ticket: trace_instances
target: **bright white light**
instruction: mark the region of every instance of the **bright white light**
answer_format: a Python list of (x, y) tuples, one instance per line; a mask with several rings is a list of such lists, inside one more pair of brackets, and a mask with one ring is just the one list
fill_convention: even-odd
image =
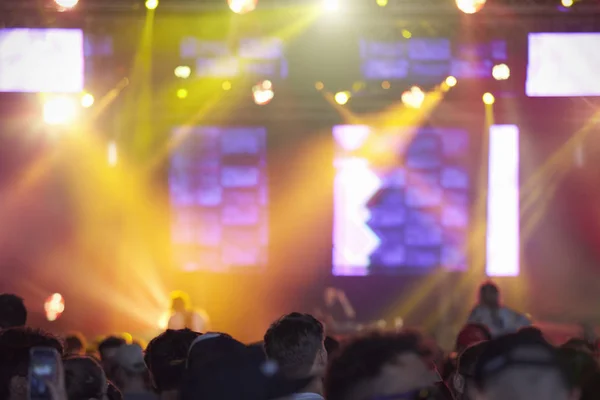
[(145, 4), (146, 8), (149, 10), (154, 10), (158, 7), (159, 3), (159, 1), (157, 0), (147, 0)]
[(493, 105), (495, 102), (495, 98), (492, 93), (486, 92), (482, 97), (484, 104), (489, 105)]
[(486, 275), (491, 276), (518, 276), (520, 268), (519, 204), (519, 128), (515, 125), (491, 125), (489, 132), (488, 196), (487, 201), (486, 266)]
[(406, 91), (402, 94), (401, 99), (404, 105), (408, 107), (417, 109), (421, 107), (425, 99), (425, 94), (418, 86), (414, 86), (408, 91)]
[(44, 122), (50, 125), (64, 125), (73, 122), (76, 118), (78, 114), (79, 104), (74, 98), (67, 96), (56, 96), (50, 98), (44, 103), (43, 110), (43, 116)]
[(235, 13), (240, 14), (245, 14), (252, 11), (256, 8), (258, 0), (228, 0), (228, 4), (230, 9)]
[(65, 9), (69, 9), (74, 7), (78, 4), (79, 0), (55, 0), (55, 3), (60, 7)]
[(562, 0), (561, 2), (564, 7), (568, 8), (573, 6), (574, 2), (574, 0)]
[(44, 308), (47, 320), (50, 321), (54, 321), (59, 318), (65, 309), (65, 301), (62, 295), (58, 293), (54, 293), (53, 295), (49, 296), (46, 300), (44, 304)]
[(459, 10), (467, 14), (473, 14), (481, 10), (485, 4), (487, 0), (456, 0), (456, 4)]
[(339, 92), (334, 95), (334, 99), (338, 105), (343, 105), (347, 104), (350, 98), (351, 97), (349, 92), (345, 91), (343, 92)]
[(254, 101), (258, 105), (265, 105), (269, 103), (274, 97), (273, 86), (271, 81), (267, 80), (260, 82), (252, 88)]
[(94, 96), (88, 93), (85, 93), (81, 98), (81, 106), (85, 108), (89, 108), (92, 107), (95, 101)]
[(118, 151), (116, 142), (112, 141), (110, 141), (108, 145), (107, 154), (108, 164), (111, 166), (116, 166), (118, 162)]
[(339, 0), (323, 0), (323, 6), (326, 11), (338, 11), (339, 9)]
[(453, 87), (457, 85), (457, 78), (456, 78), (453, 76), (448, 76), (445, 81), (446, 85), (449, 87)]
[(190, 77), (191, 73), (191, 68), (188, 66), (179, 66), (175, 68), (174, 72), (175, 76), (179, 78), (186, 79)]
[(492, 72), (492, 76), (497, 80), (505, 80), (509, 79), (510, 75), (510, 68), (505, 64), (498, 64), (493, 67)]

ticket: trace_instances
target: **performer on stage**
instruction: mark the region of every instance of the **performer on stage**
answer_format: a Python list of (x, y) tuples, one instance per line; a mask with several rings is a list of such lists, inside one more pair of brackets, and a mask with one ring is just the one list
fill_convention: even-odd
[(472, 311), (468, 319), (468, 323), (478, 323), (487, 326), (493, 337), (515, 332), (524, 327), (531, 325), (531, 321), (524, 315), (500, 304), (500, 296), (498, 287), (491, 282), (486, 282), (480, 287), (479, 302)]
[(327, 326), (330, 333), (352, 333), (357, 330), (356, 313), (345, 292), (337, 288), (329, 287), (325, 289), (322, 308), (317, 309), (316, 314)]
[(210, 321), (207, 313), (203, 310), (194, 310), (191, 306), (189, 295), (181, 291), (177, 291), (172, 293), (171, 297), (172, 301), (171, 306), (171, 315), (168, 322), (168, 329), (172, 329), (177, 330), (186, 328), (196, 332), (204, 333), (209, 330)]

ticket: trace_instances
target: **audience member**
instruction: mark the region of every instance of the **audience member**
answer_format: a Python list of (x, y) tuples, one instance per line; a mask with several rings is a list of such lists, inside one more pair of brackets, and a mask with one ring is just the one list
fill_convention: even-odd
[(187, 293), (180, 291), (176, 291), (171, 294), (172, 301), (171, 304), (171, 315), (168, 322), (168, 328), (174, 330), (187, 328), (197, 332), (205, 332), (209, 329), (210, 321), (207, 313), (203, 310), (194, 310), (192, 307), (190, 298)]
[(462, 351), (457, 359), (456, 372), (453, 374), (451, 386), (456, 400), (474, 400), (476, 395), (474, 382), (475, 370), (475, 366), (478, 359), (487, 346), (489, 341), (481, 341), (470, 346)]
[(477, 394), (476, 399), (495, 400), (575, 400), (578, 396), (560, 362), (556, 349), (542, 338), (538, 336), (519, 333), (513, 333), (490, 341), (478, 359), (475, 370), (475, 379)]
[(24, 327), (12, 328), (0, 331), (0, 400), (27, 400), (28, 396), (28, 376), (30, 360), (30, 352), (33, 347), (49, 347), (55, 349), (62, 357), (63, 349), (62, 345), (58, 339), (52, 335), (43, 331)]
[(145, 378), (147, 371), (142, 348), (136, 344), (124, 344), (117, 349), (114, 358), (114, 370), (113, 370), (115, 382), (123, 394), (124, 400), (152, 400), (158, 397), (148, 389)]
[(151, 379), (154, 387), (160, 396), (162, 400), (177, 400), (179, 397), (179, 390), (185, 370), (188, 354), (192, 343), (200, 334), (187, 329), (181, 330), (168, 330), (152, 340), (147, 346), (144, 358), (147, 367), (150, 373)]
[(98, 353), (100, 357), (101, 364), (109, 380), (114, 381), (114, 376), (113, 371), (115, 368), (115, 356), (117, 351), (121, 346), (126, 344), (126, 340), (124, 338), (116, 336), (109, 336), (101, 341), (98, 346)]
[(418, 334), (411, 332), (399, 333), (373, 333), (363, 337), (358, 337), (342, 347), (335, 357), (331, 360), (325, 379), (325, 397), (329, 400), (355, 400), (385, 398), (409, 398), (416, 397), (418, 393), (432, 387), (436, 381), (436, 373), (426, 361), (426, 357), (431, 357), (430, 350), (425, 347), (421, 338)]
[(72, 356), (64, 359), (65, 386), (68, 398), (68, 400), (104, 400), (107, 394), (108, 382), (105, 374), (101, 366), (97, 361), (90, 357), (82, 356)]
[(4, 329), (25, 326), (27, 319), (27, 311), (22, 298), (12, 294), (0, 294), (0, 329)]
[(65, 347), (65, 356), (76, 356), (74, 355), (82, 356), (86, 354), (86, 349), (87, 343), (84, 336), (81, 333), (75, 332), (66, 336), (64, 341)]
[(463, 352), (467, 348), (479, 342), (484, 341), (491, 340), (492, 336), (490, 331), (485, 325), (478, 323), (468, 323), (462, 328), (457, 337), (455, 344), (455, 351), (459, 354)]
[(324, 344), (325, 338), (323, 324), (309, 314), (292, 313), (282, 317), (271, 325), (264, 337), (264, 346), (267, 358), (277, 362), (283, 375), (292, 379), (314, 377), (310, 385), (303, 389), (293, 398), (302, 399), (323, 399), (322, 379), (327, 363), (327, 352)]

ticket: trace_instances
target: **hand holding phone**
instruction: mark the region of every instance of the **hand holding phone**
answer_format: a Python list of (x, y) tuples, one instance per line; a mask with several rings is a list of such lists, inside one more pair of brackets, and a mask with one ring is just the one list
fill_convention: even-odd
[(29, 400), (66, 400), (66, 396), (64, 388), (64, 372), (61, 357), (55, 349), (44, 347), (33, 347), (30, 352), (30, 360), (28, 381), (29, 385), (28, 395)]

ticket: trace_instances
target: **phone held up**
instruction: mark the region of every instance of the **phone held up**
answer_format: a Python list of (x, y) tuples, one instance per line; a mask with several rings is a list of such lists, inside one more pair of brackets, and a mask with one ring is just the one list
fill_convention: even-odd
[(58, 384), (59, 376), (59, 364), (61, 360), (60, 356), (56, 350), (52, 348), (40, 347), (35, 347), (30, 350), (29, 381), (28, 395), (29, 400), (51, 400), (51, 393), (45, 382), (51, 381)]

